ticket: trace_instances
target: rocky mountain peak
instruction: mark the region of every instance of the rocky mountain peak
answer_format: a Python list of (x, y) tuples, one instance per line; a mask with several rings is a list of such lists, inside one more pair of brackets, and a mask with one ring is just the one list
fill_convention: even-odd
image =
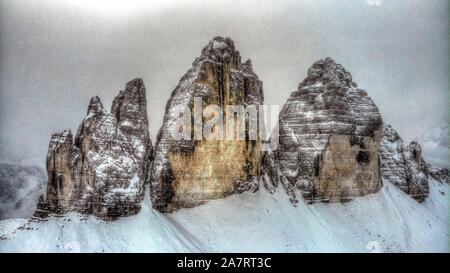
[[(321, 201), (334, 202), (342, 202), (349, 201), (354, 197), (376, 192), (382, 187), (379, 170), (378, 149), (380, 144), (382, 120), (377, 107), (364, 90), (354, 87), (350, 73), (330, 58), (315, 62), (308, 71), (307, 77), (301, 82), (297, 91), (292, 92), (288, 100), (280, 113), (279, 124), (279, 145), (276, 151), (268, 156), (274, 157), (264, 162), (274, 162), (279, 165), (280, 175), (272, 175), (272, 180), (280, 181), (287, 191), (292, 202), (296, 203), (295, 190), (299, 188), (305, 200), (309, 202)], [(267, 166), (264, 170), (274, 170), (273, 166)]]
[[(380, 169), (382, 177), (390, 182), (413, 198), (420, 202), (425, 200), (429, 193), (428, 176), (428, 168), (421, 155), (422, 151), (421, 147), (417, 142), (413, 141), (406, 147), (403, 146), (403, 141), (395, 129), (393, 129), (391, 125), (384, 124), (379, 152), (381, 165), (380, 164)], [(435, 174), (439, 174), (437, 170)]]
[(146, 92), (145, 86), (142, 79), (136, 78), (126, 84), (125, 90), (119, 92), (119, 93), (114, 99), (111, 108), (111, 112), (116, 118), (118, 123), (126, 120), (130, 122), (136, 126), (141, 123), (143, 124), (148, 123), (147, 111)]
[(150, 180), (152, 204), (154, 208), (164, 212), (169, 212), (182, 207), (192, 207), (212, 199), (222, 198), (231, 194), (258, 188), (257, 179), (260, 170), (261, 154), (261, 140), (227, 140), (229, 141), (198, 139), (176, 140), (172, 139), (172, 130), (179, 118), (179, 109), (194, 108), (194, 98), (201, 98), (203, 105), (218, 105), (225, 114), (227, 105), (239, 105), (243, 106), (263, 104), (263, 92), (262, 83), (252, 69), (250, 59), (245, 63), (241, 63), (241, 56), (235, 49), (234, 43), (230, 38), (214, 37), (203, 49), (200, 56), (193, 61), (193, 66), (181, 79), (168, 101), (163, 125), (158, 136)]
[(201, 55), (194, 61), (193, 66), (195, 66), (200, 63), (207, 61), (219, 64), (225, 64), (229, 66), (234, 69), (238, 69), (238, 67), (242, 65), (241, 62), (241, 57), (239, 51), (235, 51), (234, 41), (230, 38), (225, 38), (218, 36), (210, 41), (202, 50)]
[(416, 141), (412, 141), (408, 146), (407, 148), (411, 154), (412, 154), (419, 166), (421, 165), (422, 149), (420, 145)]
[[(99, 96), (91, 97), (85, 119), (81, 122), (74, 141), (70, 129), (52, 135), (47, 156), (47, 200), (40, 199), (36, 216), (74, 211), (92, 214), (107, 219), (138, 213), (143, 198), (145, 181), (149, 183), (152, 207), (162, 212), (170, 212), (180, 208), (191, 207), (232, 194), (258, 190), (260, 179), (268, 191), (274, 193), (279, 183), (284, 187), (292, 203), (296, 204), (298, 192), (308, 202), (347, 202), (356, 197), (378, 192), (382, 185), (382, 176), (417, 200), (422, 201), (429, 195), (428, 176), (438, 177), (440, 181), (448, 181), (450, 171), (434, 169), (423, 161), (421, 145), (413, 141), (405, 148), (399, 134), (389, 125), (384, 126), (378, 108), (365, 91), (357, 87), (350, 73), (331, 58), (320, 59), (309, 68), (307, 76), (291, 94), (279, 115), (279, 144), (275, 150), (263, 152), (260, 128), (251, 139), (249, 126), (244, 121), (245, 137), (223, 140), (225, 135), (219, 128), (227, 122), (228, 106), (261, 106), (264, 100), (263, 85), (252, 69), (251, 59), (242, 64), (240, 55), (231, 39), (218, 36), (208, 42), (171, 94), (154, 151), (149, 137), (147, 112), (146, 89), (141, 78), (130, 80), (113, 100), (110, 113), (104, 108)], [(214, 119), (201, 112), (206, 105), (216, 105), (224, 116)], [(223, 138), (205, 138), (205, 124), (211, 125)], [(192, 114), (188, 119), (193, 125), (179, 124), (180, 115)], [(188, 128), (182, 139), (175, 139), (173, 133)], [(263, 117), (251, 117), (256, 121)]]
[(52, 134), (51, 139), (49, 145), (49, 150), (56, 150), (60, 148), (62, 146), (71, 146), (73, 141), (73, 138), (71, 130), (70, 129), (68, 130), (64, 130), (61, 132)]
[(97, 96), (93, 96), (95, 97), (92, 97), (89, 103), (87, 113), (89, 115), (104, 114), (105, 112), (103, 105), (101, 102), (100, 98)]
[(142, 87), (143, 85), (144, 87), (144, 83), (142, 79), (143, 78), (136, 78), (126, 83), (126, 90), (130, 90), (129, 89), (134, 87), (138, 89)]
[(385, 123), (383, 126), (383, 132), (382, 134), (384, 139), (390, 142), (394, 142), (401, 139), (397, 131), (389, 124)]
[(52, 135), (47, 156), (47, 172), (48, 176), (47, 193), (47, 200), (40, 200), (35, 216), (44, 217), (50, 213), (64, 213), (70, 211), (76, 211), (95, 215), (105, 219), (110, 219), (137, 213), (144, 194), (144, 185), (149, 165), (152, 148), (148, 130), (145, 87), (141, 79), (136, 79), (126, 84), (125, 90), (119, 92), (112, 104), (111, 114), (105, 110), (98, 96), (92, 98), (89, 103), (87, 115), (78, 128), (74, 145), (70, 130), (63, 131)]
[(317, 85), (326, 85), (332, 83), (344, 85), (346, 87), (352, 86), (356, 87), (356, 83), (353, 83), (351, 74), (345, 70), (341, 64), (337, 64), (332, 58), (328, 57), (315, 62), (308, 70), (307, 77), (298, 85), (298, 90), (301, 90), (303, 87)]
[(203, 57), (209, 58), (215, 60), (226, 59), (234, 55), (240, 55), (238, 54), (240, 53), (235, 50), (234, 41), (228, 37), (226, 38), (219, 36), (217, 36), (211, 40), (202, 50), (201, 55)]

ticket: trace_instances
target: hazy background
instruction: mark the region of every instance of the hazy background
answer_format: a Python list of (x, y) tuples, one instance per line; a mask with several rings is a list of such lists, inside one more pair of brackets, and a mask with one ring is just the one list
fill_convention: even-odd
[(133, 78), (142, 77), (146, 85), (151, 136), (153, 141), (161, 125), (166, 102), (175, 86), (210, 39), (217, 35), (232, 37), (245, 62), (248, 57), (252, 60), (254, 69), (264, 83), (265, 100), (267, 104), (284, 104), (290, 94), (304, 78), (308, 69), (316, 60), (330, 56), (347, 69), (361, 88), (365, 89), (378, 106), (385, 122), (392, 124), (407, 142), (415, 138), (427, 143), (426, 158), (441, 166), (448, 164), (448, 141), (449, 67), (448, 58), (449, 28), (448, 1), (387, 0), (319, 1), (219, 1), (173, 1), (103, 0), (99, 1), (1, 0), (0, 9), (0, 161), (44, 164), (51, 133), (68, 128), (75, 132), (85, 115), (90, 97), (98, 94), (108, 110), (113, 98)]

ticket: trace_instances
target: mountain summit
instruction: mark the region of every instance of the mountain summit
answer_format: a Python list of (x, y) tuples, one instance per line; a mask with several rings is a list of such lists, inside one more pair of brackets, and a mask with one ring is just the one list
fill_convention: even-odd
[[(319, 202), (345, 202), (380, 191), (384, 181), (391, 183), (421, 203), (429, 196), (429, 177), (442, 183), (449, 180), (448, 169), (435, 169), (424, 161), (420, 145), (414, 142), (404, 148), (401, 139), (392, 127), (387, 125), (383, 129), (383, 122), (377, 107), (368, 94), (353, 81), (351, 74), (331, 58), (320, 59), (308, 69), (307, 76), (291, 94), (279, 115), (278, 129), (279, 143), (275, 150), (262, 149), (262, 127), (252, 128), (252, 124), (264, 124), (260, 106), (264, 104), (263, 84), (253, 70), (251, 60), (243, 62), (231, 38), (215, 37), (206, 45), (173, 91), (167, 103), (163, 124), (159, 131), (154, 150), (149, 139), (146, 94), (146, 90), (142, 79), (134, 79), (114, 98), (110, 112), (105, 110), (99, 97), (95, 96), (90, 101), (86, 115), (73, 139), (71, 130), (53, 134), (50, 141), (47, 158), (47, 172), (48, 178), (46, 199), (41, 195), (35, 215), (41, 217), (74, 211), (109, 219), (136, 214), (140, 210), (146, 183), (150, 186), (151, 207), (161, 212), (170, 212), (183, 208), (195, 207), (210, 200), (223, 198), (236, 193), (257, 192), (262, 184), (269, 193), (275, 194), (279, 184), (283, 186), (291, 203), (296, 205), (301, 198), (308, 204)], [(256, 110), (253, 116), (250, 109)]]
[(106, 219), (110, 219), (137, 213), (140, 208), (140, 202), (144, 196), (144, 185), (147, 175), (152, 146), (149, 136), (145, 87), (141, 79), (136, 79), (126, 84), (125, 90), (120, 92), (113, 101), (110, 114), (104, 109), (99, 97), (95, 96), (90, 101), (86, 117), (80, 125), (74, 140), (70, 130), (53, 134), (50, 141), (47, 158), (47, 169), (48, 179), (46, 200), (41, 196), (35, 216), (44, 217), (51, 212), (59, 214), (74, 211), (91, 214)]
[(266, 156), (271, 157), (265, 162), (271, 162), (272, 166), (266, 164), (265, 168), (271, 170), (272, 181), (280, 181), (289, 194), (292, 202), (297, 202), (296, 189), (300, 190), (304, 199), (309, 202), (321, 201), (334, 202), (343, 202), (348, 201), (355, 197), (377, 192), (382, 186), (379, 168), (378, 150), (380, 145), (382, 122), (381, 116), (376, 106), (364, 90), (357, 88), (349, 72), (330, 58), (315, 62), (309, 69), (307, 76), (299, 85), (297, 90), (291, 93), (279, 116), (279, 148)]
[[(216, 131), (225, 124), (227, 106), (243, 106), (252, 105), (257, 106), (263, 104), (263, 90), (262, 83), (253, 71), (250, 60), (242, 64), (240, 53), (235, 50), (234, 43), (230, 38), (216, 37), (203, 48), (200, 56), (193, 61), (193, 66), (181, 79), (168, 101), (163, 125), (159, 132), (155, 149), (155, 155), (149, 183), (153, 208), (163, 212), (169, 212), (182, 207), (190, 207), (203, 203), (208, 200), (225, 197), (233, 193), (257, 189), (261, 158), (261, 139), (250, 140), (248, 136), (248, 127), (245, 128), (245, 138), (241, 140), (236, 139), (230, 140), (204, 139), (202, 123), (216, 119), (214, 131), (223, 137), (226, 130)], [(188, 117), (189, 129), (184, 139), (174, 141), (172, 133), (179, 119), (180, 110), (188, 110), (194, 117)], [(224, 113), (224, 118), (203, 116), (202, 108), (209, 105), (218, 106), (218, 112)], [(195, 99), (199, 100), (199, 104), (195, 106)]]

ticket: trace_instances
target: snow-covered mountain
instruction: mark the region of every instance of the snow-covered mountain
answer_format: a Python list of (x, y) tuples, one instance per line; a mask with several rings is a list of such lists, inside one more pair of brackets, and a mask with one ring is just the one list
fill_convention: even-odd
[[(262, 84), (252, 69), (250, 60), (242, 64), (240, 55), (230, 38), (216, 37), (210, 41), (174, 90), (166, 108), (166, 113), (154, 150), (148, 132), (149, 127), (146, 108), (146, 90), (141, 79), (130, 81), (114, 100), (110, 112), (106, 111), (97, 95), (91, 99), (86, 116), (73, 139), (70, 129), (52, 135), (46, 160), (48, 178), (46, 198), (40, 197), (34, 218), (0, 220), (0, 252), (298, 252), (449, 252), (449, 169), (433, 167), (422, 155), (427, 148), (414, 141), (405, 146), (401, 137), (390, 125), (384, 124), (377, 107), (368, 94), (354, 82), (349, 72), (331, 58), (320, 59), (309, 68), (307, 76), (291, 94), (279, 116), (279, 135), (276, 130), (269, 141), (280, 140), (271, 150), (262, 149), (263, 141), (249, 125), (258, 117), (249, 117), (242, 139), (203, 138), (205, 127), (223, 136), (221, 118), (213, 119), (202, 111), (203, 104), (211, 104), (219, 109), (213, 116), (230, 115), (230, 120), (239, 120), (236, 110), (228, 114), (228, 106), (260, 106), (264, 102)], [(40, 190), (37, 185), (31, 198), (8, 198), (5, 211), (13, 212), (22, 199), (35, 203)], [(448, 133), (433, 134), (423, 137), (437, 147), (448, 147)], [(12, 181), (1, 196), (13, 196), (23, 183)], [(7, 168), (7, 177), (27, 177), (21, 169)], [(175, 139), (173, 131), (183, 131), (188, 138)], [(231, 134), (237, 133), (235, 124), (231, 123)], [(192, 119), (185, 110), (192, 110), (194, 114)], [(179, 126), (181, 116), (188, 121)]]
[(0, 252), (184, 252), (448, 252), (450, 236), (448, 229), (450, 188), (448, 184), (430, 180), (430, 196), (422, 203), (417, 202), (402, 191), (387, 181), (379, 192), (362, 197), (355, 198), (352, 202), (331, 204), (319, 203), (308, 205), (300, 201), (297, 207), (292, 206), (283, 190), (279, 190), (273, 195), (264, 190), (253, 193), (248, 192), (213, 201), (198, 207), (179, 210), (171, 214), (164, 214), (152, 209), (148, 194), (141, 204), (142, 208), (139, 214), (110, 222), (101, 220), (93, 216), (87, 216), (75, 213), (68, 214), (63, 217), (51, 217), (45, 222), (35, 222), (25, 219), (11, 219), (0, 222)]
[(61, 214), (71, 211), (78, 211), (104, 218), (114, 218), (137, 213), (140, 208), (138, 204), (143, 198), (145, 181), (148, 171), (152, 146), (149, 138), (146, 93), (145, 87), (142, 80), (138, 78), (127, 83), (124, 90), (120, 91), (113, 101), (110, 112), (105, 110), (99, 97), (95, 96), (91, 98), (85, 118), (81, 123), (74, 138), (70, 130), (65, 130), (60, 133), (54, 133), (51, 137), (46, 162), (48, 176), (47, 191), (47, 196), (39, 199), (38, 207), (35, 216), (44, 217), (49, 213), (57, 213)]
[[(383, 122), (377, 107), (367, 93), (354, 82), (350, 73), (329, 57), (316, 62), (308, 69), (307, 76), (299, 85), (296, 91), (292, 92), (279, 115), (279, 135), (279, 143), (278, 148), (269, 154), (278, 170), (269, 175), (272, 181), (280, 181), (289, 193), (293, 193), (293, 188), (301, 189), (303, 198), (310, 202), (346, 202), (356, 197), (378, 192), (382, 186), (380, 172), (380, 163), (378, 156)], [(268, 166), (264, 164), (264, 169), (274, 170), (274, 166)], [(292, 200), (296, 199), (295, 194), (289, 194)]]
[(45, 171), (41, 168), (37, 166), (32, 166), (17, 164), (0, 163), (0, 220), (11, 218), (24, 218), (31, 217), (34, 213), (39, 195), (44, 193), (44, 189), (47, 178)]
[[(237, 105), (246, 107), (250, 105), (256, 110), (263, 104), (264, 99), (262, 83), (253, 70), (251, 61), (241, 62), (241, 55), (230, 38), (216, 37), (203, 48), (199, 57), (194, 60), (192, 68), (183, 76), (167, 102), (164, 120), (156, 141), (154, 159), (149, 179), (151, 199), (155, 209), (164, 212), (170, 212), (183, 207), (192, 207), (212, 199), (222, 198), (234, 193), (255, 189), (255, 184), (261, 168), (261, 138), (250, 138), (251, 133), (261, 133), (261, 128), (249, 129), (249, 124), (241, 133), (247, 135), (245, 140), (236, 139), (224, 141), (229, 135), (223, 125), (226, 121), (226, 115), (222, 115), (222, 124), (219, 112), (227, 113), (228, 106)], [(189, 121), (181, 127), (186, 136), (177, 140), (173, 135), (174, 129), (179, 129), (180, 113)], [(206, 133), (202, 134), (202, 124), (198, 125), (203, 120), (213, 122), (208, 125), (214, 133), (214, 138), (207, 138)], [(219, 108), (212, 119), (204, 114), (210, 104)], [(186, 109), (193, 109), (193, 114), (188, 117), (191, 111), (184, 114)], [(247, 120), (251, 123), (250, 119), (257, 122), (257, 117), (253, 116)], [(198, 112), (204, 117), (196, 118)], [(203, 128), (208, 129), (206, 121)], [(239, 129), (233, 129), (237, 135)], [(190, 125), (192, 117), (195, 122)], [(190, 133), (194, 130), (194, 138)], [(200, 127), (200, 134), (196, 133)]]

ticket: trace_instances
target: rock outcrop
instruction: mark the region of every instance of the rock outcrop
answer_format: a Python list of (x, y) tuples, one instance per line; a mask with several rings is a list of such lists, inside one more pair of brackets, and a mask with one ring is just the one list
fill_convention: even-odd
[(450, 173), (448, 168), (438, 168), (434, 167), (427, 163), (426, 164), (426, 168), (428, 176), (440, 182), (450, 184)]
[[(249, 138), (250, 131), (246, 123), (244, 139), (239, 140), (237, 136), (229, 140), (206, 139), (202, 132), (208, 122), (217, 121), (216, 125), (225, 123), (227, 119), (226, 110), (227, 105), (246, 107), (252, 105), (257, 106), (263, 103), (263, 90), (262, 83), (252, 69), (251, 60), (242, 63), (240, 54), (235, 49), (233, 41), (228, 38), (216, 37), (204, 47), (200, 56), (193, 61), (193, 66), (181, 79), (171, 96), (167, 104), (163, 125), (159, 132), (155, 149), (154, 161), (150, 178), (152, 206), (156, 209), (163, 212), (169, 212), (182, 207), (192, 207), (211, 199), (221, 198), (231, 194), (250, 190), (254, 191), (258, 189), (258, 177), (260, 173), (261, 157), (260, 147), (262, 142), (259, 136), (255, 139)], [(205, 114), (201, 118), (202, 113), (201, 106), (216, 105), (223, 114), (223, 119)], [(179, 127), (180, 113), (187, 110), (189, 112), (182, 115), (191, 125)], [(186, 130), (182, 139), (174, 138), (173, 129), (177, 130)], [(225, 136), (225, 128), (220, 132), (218, 126), (213, 126), (212, 132)], [(199, 101), (199, 105), (195, 105), (195, 97)], [(200, 117), (195, 117), (196, 113), (200, 113)], [(253, 117), (248, 120), (258, 119)]]
[(378, 151), (381, 137), (382, 121), (380, 114), (376, 106), (364, 90), (359, 89), (349, 73), (340, 65), (330, 58), (326, 58), (315, 63), (308, 71), (307, 77), (290, 96), (279, 115), (279, 145), (276, 150), (266, 154), (264, 161), (263, 180), (266, 188), (277, 187), (273, 183), (281, 182), (293, 203), (297, 202), (296, 191), (300, 190), (304, 199), (308, 202), (322, 201), (329, 202), (342, 202), (349, 201), (354, 197), (361, 196), (376, 192), (381, 188), (382, 184), (380, 175)]
[[(379, 152), (381, 160), (381, 173), (383, 178), (390, 181), (393, 184), (416, 200), (420, 202), (424, 201), (429, 194), (428, 175), (428, 169), (432, 169), (430, 165), (429, 168), (422, 157), (422, 150), (419, 144), (413, 141), (409, 145), (405, 147), (402, 139), (397, 132), (393, 129), (391, 125), (385, 124), (383, 129), (381, 145)], [(434, 177), (438, 175), (433, 172)]]
[(422, 201), (429, 195), (428, 177), (449, 183), (449, 170), (434, 168), (423, 160), (421, 147), (416, 141), (405, 147), (398, 133), (389, 125), (383, 126), (383, 121), (376, 105), (363, 89), (358, 88), (349, 72), (330, 58), (318, 61), (309, 68), (307, 76), (292, 93), (282, 109), (271, 143), (276, 139), (277, 147), (267, 151), (263, 147), (264, 124), (260, 107), (264, 103), (263, 85), (253, 70), (251, 60), (241, 63), (241, 57), (230, 38), (216, 37), (205, 46), (173, 91), (166, 106), (164, 119), (154, 150), (149, 137), (145, 86), (140, 78), (126, 84), (126, 88), (113, 101), (110, 113), (106, 111), (98, 97), (92, 97), (86, 115), (74, 138), (70, 129), (52, 135), (46, 160), (48, 180), (46, 198), (40, 197), (35, 216), (44, 218), (49, 214), (61, 214), (72, 211), (95, 215), (104, 219), (112, 219), (137, 213), (144, 195), (144, 186), (148, 181), (153, 209), (165, 212), (196, 206), (209, 200), (222, 198), (232, 194), (258, 190), (260, 183), (273, 194), (281, 183), (294, 206), (298, 201), (298, 191), (307, 203), (319, 202), (347, 202), (356, 197), (378, 192), (382, 185), (382, 176), (417, 200)]
[(147, 108), (145, 87), (141, 79), (136, 79), (126, 84), (126, 88), (117, 95), (112, 103), (111, 114), (106, 111), (98, 97), (93, 97), (90, 101), (86, 117), (81, 123), (74, 140), (70, 130), (52, 135), (48, 150), (47, 161), (48, 182), (47, 187), (47, 200), (41, 197), (35, 216), (44, 217), (49, 213), (59, 214), (74, 211), (90, 214), (106, 219), (111, 219), (121, 216), (125, 216), (137, 213), (140, 208), (139, 202), (144, 198), (144, 187), (151, 159), (152, 144), (149, 137), (148, 128)]

